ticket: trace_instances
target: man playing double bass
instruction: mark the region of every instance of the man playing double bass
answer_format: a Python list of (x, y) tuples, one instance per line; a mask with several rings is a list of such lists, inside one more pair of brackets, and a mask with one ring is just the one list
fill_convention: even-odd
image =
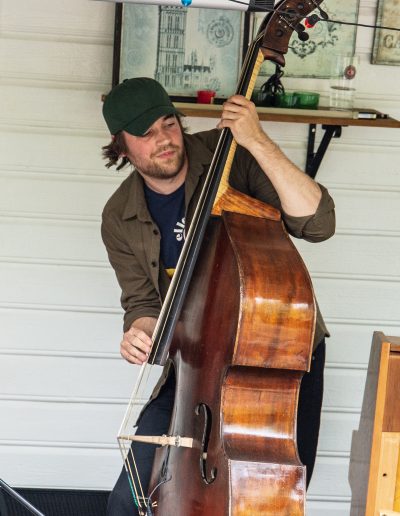
[[(189, 226), (221, 129), (229, 127), (238, 145), (229, 180), (232, 187), (280, 210), (285, 227), (290, 235), (312, 242), (322, 241), (333, 235), (335, 228), (334, 203), (327, 190), (297, 168), (262, 129), (254, 104), (240, 95), (233, 96), (224, 103), (217, 129), (191, 134), (183, 132), (180, 115), (159, 83), (150, 78), (133, 78), (114, 87), (104, 101), (103, 114), (112, 137), (111, 143), (103, 148), (103, 157), (108, 160), (106, 167), (131, 165), (133, 170), (108, 201), (103, 212), (102, 237), (122, 291), (121, 301), (124, 311), (124, 332), (120, 348), (121, 356), (130, 363), (140, 365), (147, 360), (152, 345), (151, 336), (185, 237), (185, 227)], [(304, 375), (300, 391), (297, 425), (297, 440), (300, 458), (307, 469), (307, 486), (312, 475), (317, 447), (322, 399), (326, 328), (318, 310), (310, 373)], [(166, 366), (159, 382), (138, 422), (137, 434), (162, 435), (167, 433), (175, 396), (174, 368)], [(123, 470), (110, 496), (107, 516), (134, 515), (134, 501), (125, 470)], [(155, 445), (134, 443), (134, 453), (142, 484), (145, 488), (150, 481)]]

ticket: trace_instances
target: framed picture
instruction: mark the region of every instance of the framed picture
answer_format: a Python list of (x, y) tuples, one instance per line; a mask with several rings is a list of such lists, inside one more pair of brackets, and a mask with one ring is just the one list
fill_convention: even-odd
[[(326, 78), (330, 78), (331, 61), (334, 54), (354, 54), (356, 37), (356, 27), (328, 22), (319, 21), (313, 28), (306, 30), (310, 37), (308, 41), (302, 42), (294, 32), (291, 38), (288, 51), (285, 57), (286, 61), (284, 72), (284, 77)], [(330, 20), (343, 20), (347, 22), (356, 22), (358, 18), (359, 0), (325, 0), (322, 7), (327, 13)], [(275, 70), (271, 63), (267, 62), (261, 66), (260, 77), (270, 76)], [(252, 34), (255, 35), (263, 18), (263, 13), (254, 13)]]
[[(400, 65), (400, 32), (386, 29), (375, 29), (372, 55), (371, 64), (396, 65)], [(400, 27), (400, 13), (398, 0), (379, 0), (377, 11), (377, 25), (397, 27)]]
[(113, 84), (128, 78), (137, 77), (152, 77), (159, 81), (165, 88), (173, 100), (186, 102), (195, 101), (198, 90), (209, 89), (216, 91), (216, 100), (228, 98), (236, 89), (243, 53), (243, 36), (245, 29), (245, 15), (240, 11), (212, 9), (159, 6), (134, 4), (118, 4), (116, 11), (116, 23), (114, 57)]

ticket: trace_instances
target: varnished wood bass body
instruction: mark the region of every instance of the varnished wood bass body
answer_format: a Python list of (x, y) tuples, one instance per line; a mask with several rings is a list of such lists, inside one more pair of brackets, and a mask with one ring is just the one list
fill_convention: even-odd
[(222, 217), (211, 218), (170, 350), (170, 355), (176, 371), (176, 400), (169, 435), (192, 436), (194, 440), (194, 448), (166, 447), (157, 449), (151, 490), (160, 482), (160, 471), (169, 479), (156, 489), (154, 513), (160, 516), (242, 516), (246, 515), (295, 516), (304, 514), (305, 482), (305, 469), (299, 461), (296, 445), (296, 414), (299, 389), (302, 376), (309, 366), (315, 318), (314, 299), (310, 279), (301, 259), (286, 233), (279, 218), (262, 218), (224, 211)]

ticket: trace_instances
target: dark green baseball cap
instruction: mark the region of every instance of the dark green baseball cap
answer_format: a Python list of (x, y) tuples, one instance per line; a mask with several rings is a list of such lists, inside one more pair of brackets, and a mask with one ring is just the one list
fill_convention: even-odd
[(123, 130), (133, 135), (138, 136), (143, 135), (158, 118), (171, 114), (178, 114), (167, 93), (160, 83), (153, 79), (141, 77), (137, 78), (127, 79), (113, 88), (110, 93), (106, 96), (103, 106), (103, 115), (111, 134), (114, 135)]

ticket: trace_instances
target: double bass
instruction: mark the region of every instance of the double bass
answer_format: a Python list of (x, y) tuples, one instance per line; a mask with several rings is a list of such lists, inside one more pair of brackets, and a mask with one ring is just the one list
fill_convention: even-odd
[[(168, 436), (131, 436), (132, 408), (140, 397), (140, 389), (149, 374), (148, 365), (143, 366), (118, 438), (133, 494), (141, 514), (149, 516), (301, 516), (305, 510), (305, 469), (298, 456), (296, 441), (296, 423), (299, 389), (303, 374), (309, 370), (316, 314), (312, 284), (305, 266), (285, 230), (278, 210), (232, 189), (228, 182), (235, 146), (230, 129), (223, 129), (169, 289), (154, 332), (149, 364), (164, 365), (168, 359), (175, 370), (176, 384), (175, 401)], [(236, 93), (250, 98), (259, 69), (265, 59), (282, 66), (293, 31), (304, 37), (304, 28), (300, 21), (321, 4), (323, 0), (282, 0), (264, 20), (258, 35), (247, 54)], [(161, 445), (157, 449), (148, 493), (141, 493), (130, 444), (134, 440)]]

